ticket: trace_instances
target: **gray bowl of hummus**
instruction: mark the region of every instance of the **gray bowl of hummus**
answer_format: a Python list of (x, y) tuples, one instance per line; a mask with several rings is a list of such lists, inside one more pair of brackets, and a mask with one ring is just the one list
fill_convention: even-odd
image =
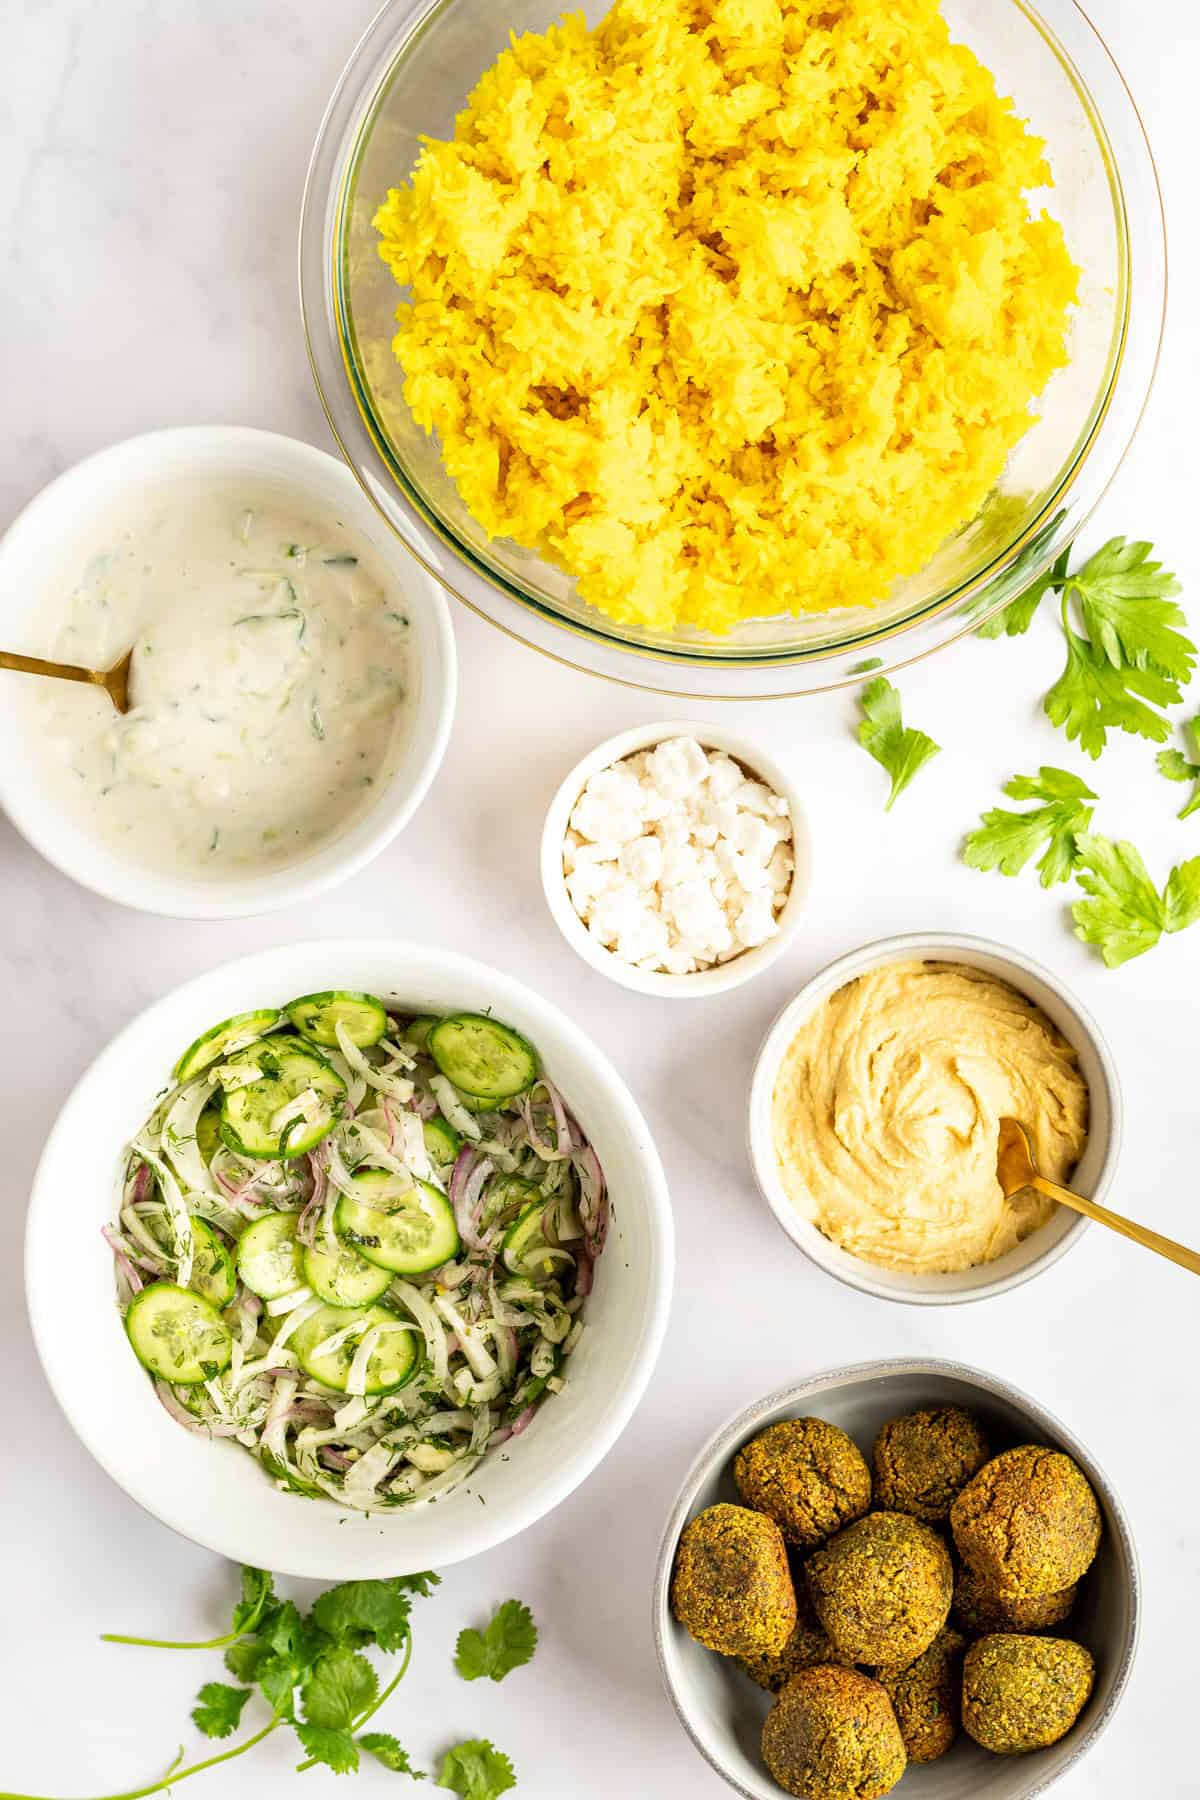
[(1116, 1066), (1096, 1021), (1054, 974), (1021, 952), (989, 940), (954, 934), (911, 934), (877, 941), (837, 960), (804, 986), (773, 1023), (760, 1052), (751, 1085), (748, 1126), (750, 1156), (759, 1185), (783, 1230), (811, 1260), (849, 1285), (881, 1298), (931, 1306), (981, 1300), (1005, 1292), (1055, 1264), (1079, 1239), (1088, 1221), (1031, 1193), (1005, 1200), (995, 1176), (998, 1120), (1013, 1115), (1027, 1126), (1042, 1173), (1102, 1202), (1115, 1176), (1123, 1114)]

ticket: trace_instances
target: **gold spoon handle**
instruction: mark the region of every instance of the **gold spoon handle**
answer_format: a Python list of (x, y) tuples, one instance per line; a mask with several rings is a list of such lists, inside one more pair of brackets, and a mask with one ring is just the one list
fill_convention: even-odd
[(0, 668), (104, 686), (104, 677), (102, 673), (76, 666), (8, 652), (0, 651)]
[(1195, 1274), (1200, 1274), (1200, 1254), (1146, 1227), (1113, 1212), (1093, 1201), (1061, 1187), (1041, 1176), (1036, 1176), (1030, 1184), (1044, 1195), (1082, 1214), (1090, 1219), (1159, 1254)]

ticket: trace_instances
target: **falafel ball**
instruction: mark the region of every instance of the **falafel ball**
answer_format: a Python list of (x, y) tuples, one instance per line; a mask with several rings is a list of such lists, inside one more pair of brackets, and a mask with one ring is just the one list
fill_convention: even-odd
[(934, 1531), (906, 1514), (875, 1512), (851, 1525), (807, 1560), (806, 1571), (809, 1591), (820, 1624), (839, 1651), (855, 1663), (905, 1668), (923, 1654), (946, 1623), (952, 1596), (953, 1572), (948, 1549)]
[(796, 1599), (785, 1546), (777, 1525), (761, 1514), (729, 1504), (716, 1504), (690, 1519), (679, 1538), (671, 1587), (671, 1606), (675, 1617), (698, 1642), (723, 1655), (749, 1657), (780, 1654), (796, 1622)]
[(958, 1734), (961, 1713), (962, 1667), (966, 1641), (954, 1628), (944, 1627), (930, 1647), (904, 1671), (877, 1670), (877, 1678), (892, 1702), (909, 1763), (920, 1764), (936, 1761), (951, 1748)]
[(838, 1653), (817, 1621), (804, 1582), (796, 1582), (797, 1622), (781, 1652), (737, 1659), (739, 1665), (757, 1685), (777, 1695), (794, 1674), (811, 1667), (833, 1665), (851, 1666), (849, 1660)]
[(1060, 1593), (1080, 1580), (1095, 1557), (1101, 1537), (1101, 1516), (1095, 1496), (1083, 1473), (1069, 1456), (1041, 1446), (1025, 1446), (1001, 1453), (979, 1471), (954, 1502), (949, 1515), (955, 1543), (964, 1562), (997, 1596), (1033, 1598)]
[(907, 1513), (930, 1525), (946, 1521), (954, 1498), (991, 1457), (990, 1445), (977, 1419), (963, 1408), (948, 1406), (917, 1411), (887, 1422), (878, 1434), (874, 1448), (874, 1501), (881, 1510)]
[(1045, 1748), (1059, 1741), (1072, 1728), (1092, 1692), (1095, 1662), (1088, 1650), (1071, 1640), (1012, 1634), (993, 1634), (979, 1640), (968, 1649), (963, 1668), (963, 1728), (984, 1748), (998, 1754), (1015, 1754)]
[(1005, 1596), (996, 1593), (988, 1583), (965, 1566), (956, 1571), (952, 1611), (960, 1624), (972, 1637), (997, 1633), (1035, 1634), (1063, 1623), (1072, 1612), (1078, 1590), (1075, 1583), (1060, 1592), (1035, 1597)]
[(820, 1418), (800, 1418), (773, 1423), (739, 1451), (734, 1463), (734, 1479), (745, 1504), (775, 1520), (789, 1543), (805, 1548), (815, 1548), (848, 1523), (865, 1515), (871, 1504), (871, 1477), (866, 1463), (856, 1444), (839, 1428)]
[(875, 1800), (891, 1791), (907, 1767), (903, 1742), (888, 1695), (879, 1684), (855, 1670), (833, 1667), (816, 1667), (794, 1675), (783, 1689), (767, 1717), (762, 1733), (762, 1754), (770, 1774), (786, 1792), (803, 1800)]

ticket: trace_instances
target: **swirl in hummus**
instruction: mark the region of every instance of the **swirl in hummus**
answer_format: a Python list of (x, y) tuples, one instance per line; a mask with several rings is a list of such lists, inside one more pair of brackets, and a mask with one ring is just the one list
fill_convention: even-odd
[(1055, 1204), (1031, 1192), (1006, 1200), (997, 1181), (998, 1120), (1011, 1115), (1026, 1125), (1040, 1171), (1059, 1184), (1067, 1182), (1087, 1141), (1089, 1098), (1076, 1053), (1037, 1007), (1005, 983), (975, 968), (930, 962), (885, 964), (850, 983), (821, 1003), (796, 1034), (781, 1064), (773, 1095), (773, 1140), (783, 1186), (799, 1212), (845, 1251), (884, 1267), (923, 1274), (959, 1271), (998, 1258), (1048, 1221)]

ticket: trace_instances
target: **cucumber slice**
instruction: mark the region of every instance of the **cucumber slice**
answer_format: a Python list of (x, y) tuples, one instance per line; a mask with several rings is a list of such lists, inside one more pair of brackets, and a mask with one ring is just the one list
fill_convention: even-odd
[[(292, 1037), (255, 1044), (226, 1059), (234, 1067), (260, 1070), (259, 1077), (244, 1086), (224, 1091), (221, 1108), (221, 1131), (224, 1141), (238, 1154), (254, 1158), (294, 1158), (313, 1148), (333, 1128), (346, 1103), (346, 1086), (333, 1067), (308, 1044)], [(280, 1125), (278, 1115), (305, 1094), (315, 1095), (312, 1118), (294, 1113)]]
[(536, 1204), (542, 1211), (547, 1203), (536, 1183), (516, 1176), (499, 1174), (493, 1177), (487, 1185), (484, 1205), (480, 1220), (480, 1228), (485, 1228), (502, 1214), (516, 1208), (523, 1212)]
[(170, 1283), (158, 1282), (146, 1286), (131, 1302), (125, 1317), (125, 1326), (133, 1351), (148, 1372), (174, 1385), (195, 1386), (220, 1375), (230, 1364), (233, 1337), (216, 1308), (199, 1294)]
[(262, 1299), (271, 1300), (277, 1299), (303, 1285), (304, 1278), (299, 1247), (295, 1236), (297, 1215), (289, 1213), (268, 1212), (250, 1224), (239, 1240), (237, 1251), (237, 1270), (245, 1286)]
[(515, 1273), (529, 1274), (525, 1260), (538, 1246), (546, 1244), (542, 1222), (547, 1202), (540, 1196), (526, 1206), (506, 1232), (502, 1241), (502, 1254), (507, 1267)]
[(446, 1120), (439, 1116), (426, 1121), (423, 1126), (424, 1148), (435, 1163), (443, 1165), (452, 1164), (456, 1159), (462, 1146), (462, 1139)]
[(445, 1194), (422, 1181), (406, 1189), (401, 1179), (387, 1172), (374, 1170), (358, 1172), (351, 1181), (361, 1199), (342, 1194), (333, 1219), (338, 1235), (375, 1266), (398, 1274), (415, 1275), (431, 1271), (458, 1256), (460, 1242), (452, 1208)]
[(463, 1013), (441, 1019), (428, 1036), (428, 1050), (439, 1069), (462, 1092), (478, 1100), (495, 1102), (509, 1099), (527, 1091), (537, 1077), (539, 1064), (535, 1049), (514, 1030), (487, 1016)]
[(426, 1049), (430, 1033), (440, 1021), (437, 1016), (427, 1016), (422, 1015), (413, 1018), (405, 1027), (402, 1034), (403, 1039), (419, 1051)]
[(330, 991), (300, 997), (289, 1003), (285, 1010), (290, 1021), (304, 1037), (321, 1046), (336, 1049), (338, 1045), (336, 1026), (340, 1023), (354, 1045), (362, 1049), (377, 1043), (386, 1033), (389, 1021), (383, 1002), (363, 992)]
[(335, 1254), (322, 1242), (303, 1251), (301, 1262), (304, 1282), (328, 1305), (343, 1308), (367, 1306), (382, 1297), (392, 1282), (391, 1272), (369, 1262), (348, 1244), (339, 1243)]
[[(301, 1368), (310, 1378), (335, 1391), (344, 1392), (362, 1332), (330, 1353), (315, 1355), (325, 1341), (361, 1319), (367, 1328), (399, 1322), (400, 1316), (393, 1308), (376, 1304), (367, 1309), (350, 1310), (326, 1305), (306, 1319), (290, 1340)], [(420, 1369), (421, 1332), (395, 1330), (382, 1336), (368, 1360), (365, 1393), (372, 1396), (404, 1385)]]
[(173, 1071), (174, 1078), (178, 1083), (188, 1080), (232, 1051), (244, 1047), (276, 1029), (283, 1017), (279, 1009), (262, 1009), (236, 1015), (211, 1028), (196, 1039), (180, 1057)]
[(197, 1121), (196, 1132), (196, 1140), (199, 1151), (205, 1162), (209, 1163), (222, 1142), (220, 1132), (220, 1103), (206, 1107)]
[(193, 1244), (193, 1261), (190, 1288), (221, 1310), (232, 1301), (236, 1290), (237, 1276), (231, 1254), (207, 1222), (192, 1216), (191, 1221)]

